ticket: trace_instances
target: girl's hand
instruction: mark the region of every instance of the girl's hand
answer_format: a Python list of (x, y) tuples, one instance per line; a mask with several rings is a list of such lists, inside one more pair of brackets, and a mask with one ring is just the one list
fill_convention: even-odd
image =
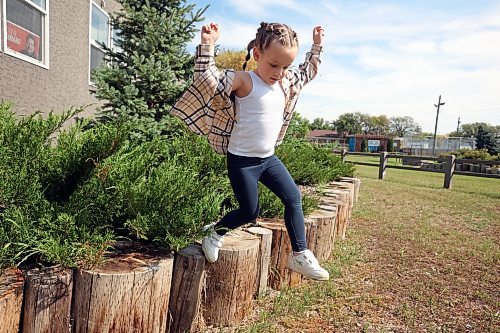
[(214, 44), (217, 40), (219, 37), (219, 29), (218, 25), (212, 22), (210, 24), (202, 26), (201, 33), (201, 43), (204, 44)]
[(324, 36), (324, 29), (321, 27), (323, 26), (316, 26), (313, 30), (313, 40), (314, 44), (321, 45), (322, 45), (322, 41)]

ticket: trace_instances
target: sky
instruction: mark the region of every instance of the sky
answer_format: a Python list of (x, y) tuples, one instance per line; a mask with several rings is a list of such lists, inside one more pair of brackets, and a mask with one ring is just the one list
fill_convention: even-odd
[[(300, 49), (294, 65), (298, 66), (303, 60), (312, 43), (313, 26), (322, 25), (325, 30), (324, 50), (318, 76), (304, 87), (295, 110), (310, 120), (320, 117), (328, 121), (334, 121), (341, 114), (349, 112), (360, 112), (375, 116), (410, 116), (422, 127), (423, 132), (434, 132), (438, 99), (445, 103), (440, 107), (437, 134), (445, 134), (456, 130), (459, 116), (461, 123), (485, 122), (494, 125), (500, 125), (500, 0), (421, 0), (417, 1), (373, 0), (315, 0), (221, 0), (217, 1), (199, 0), (187, 0), (199, 8), (211, 4), (204, 14), (205, 20), (198, 25), (217, 22), (222, 30), (218, 43), (224, 49), (243, 50), (254, 36), (261, 21), (287, 23), (298, 33)], [(188, 47), (194, 48), (199, 42), (199, 33)]]

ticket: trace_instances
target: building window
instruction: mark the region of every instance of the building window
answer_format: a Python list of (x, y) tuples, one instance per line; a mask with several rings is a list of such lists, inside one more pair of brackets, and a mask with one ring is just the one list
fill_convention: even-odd
[(121, 35), (121, 30), (116, 28), (112, 28), (112, 45), (111, 49), (115, 52), (119, 53), (123, 52), (123, 50), (119, 45), (118, 47), (118, 42), (122, 40)]
[(93, 71), (99, 67), (104, 61), (105, 55), (105, 51), (99, 43), (103, 44), (107, 47), (109, 47), (111, 42), (110, 19), (107, 13), (102, 10), (100, 7), (91, 1), (90, 24), (90, 60), (89, 83), (92, 84)]
[(29, 62), (48, 68), (48, 39), (49, 41), (48, 30), (49, 12), (48, 10), (49, 0), (5, 0), (4, 5), (3, 18), (5, 35), (3, 39), (4, 43), (4, 49), (6, 53)]

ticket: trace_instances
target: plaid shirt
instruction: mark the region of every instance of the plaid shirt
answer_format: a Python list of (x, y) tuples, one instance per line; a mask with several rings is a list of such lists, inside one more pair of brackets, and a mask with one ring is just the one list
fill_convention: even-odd
[[(211, 146), (220, 154), (226, 154), (235, 119), (235, 108), (231, 94), (235, 75), (235, 71), (231, 69), (219, 70), (215, 65), (213, 45), (202, 45), (197, 46), (194, 73), (194, 81), (175, 104), (171, 110), (171, 114), (183, 120), (192, 131), (200, 135), (206, 136)], [(303, 86), (316, 76), (322, 50), (321, 46), (313, 44), (310, 52), (306, 53), (306, 60), (296, 68), (290, 68), (280, 83), (285, 93), (285, 107), (283, 115), (283, 124), (277, 139), (276, 146), (282, 142), (290, 122), (300, 92)]]

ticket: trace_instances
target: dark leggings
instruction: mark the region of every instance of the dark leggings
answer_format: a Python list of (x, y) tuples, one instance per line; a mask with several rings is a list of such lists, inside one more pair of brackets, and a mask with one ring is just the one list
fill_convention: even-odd
[(259, 213), (258, 180), (262, 183), (281, 199), (285, 206), (285, 224), (290, 238), (293, 251), (299, 252), (307, 249), (307, 244), (305, 234), (304, 218), (302, 209), (301, 194), (288, 171), (281, 161), (275, 155), (265, 158), (240, 156), (228, 153), (227, 158), (228, 173), (232, 188), (239, 204), (239, 208), (228, 213), (215, 225), (217, 232), (221, 235), (225, 234), (228, 229), (232, 230), (257, 218)]

